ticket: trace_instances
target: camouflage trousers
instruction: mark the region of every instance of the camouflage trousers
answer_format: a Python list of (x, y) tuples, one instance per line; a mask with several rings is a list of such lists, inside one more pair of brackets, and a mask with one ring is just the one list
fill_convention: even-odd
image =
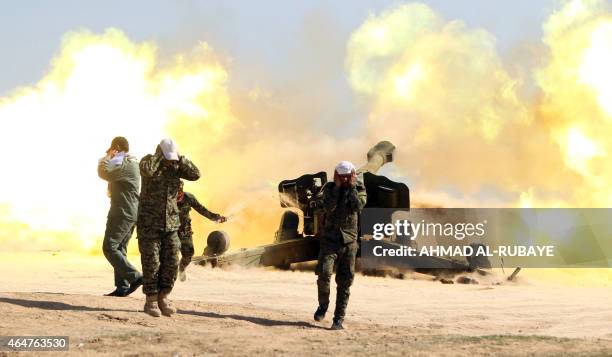
[(317, 282), (318, 290), (318, 299), (320, 307), (327, 308), (329, 304), (330, 286), (330, 282), (334, 267), (336, 265), (336, 275), (335, 279), (337, 287), (336, 303), (334, 317), (340, 319), (344, 318), (350, 294), (350, 288), (354, 279), (355, 261), (358, 248), (358, 244), (354, 242), (346, 245), (332, 246), (321, 244), (316, 272), (318, 276)]
[(180, 242), (176, 231), (170, 232), (165, 232), (161, 231), (155, 232), (145, 232), (139, 231), (138, 236), (139, 250), (141, 255), (141, 259), (143, 275), (143, 290), (144, 294), (149, 295), (156, 294), (160, 292), (170, 292), (174, 285), (177, 275), (179, 263), (178, 253), (180, 248)]
[(181, 245), (180, 249), (181, 253), (180, 268), (184, 269), (189, 265), (193, 257), (195, 250), (194, 251), (193, 239), (191, 234), (179, 235), (180, 239), (180, 245)]

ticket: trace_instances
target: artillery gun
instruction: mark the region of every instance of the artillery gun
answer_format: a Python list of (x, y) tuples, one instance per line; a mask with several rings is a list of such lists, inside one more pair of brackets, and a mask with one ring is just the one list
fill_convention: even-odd
[[(278, 186), (281, 207), (287, 208), (281, 218), (279, 228), (275, 235), (273, 243), (253, 248), (244, 248), (233, 252), (225, 253), (229, 247), (229, 238), (224, 232), (214, 231), (209, 235), (204, 255), (193, 258), (194, 262), (203, 265), (224, 266), (233, 264), (243, 266), (272, 266), (280, 268), (287, 268), (292, 264), (317, 260), (319, 249), (319, 235), (324, 217), (324, 212), (316, 208), (315, 198), (327, 181), (327, 173), (323, 171), (313, 174), (306, 174), (292, 180), (281, 181)], [(409, 188), (403, 183), (396, 182), (377, 174), (380, 168), (394, 159), (395, 146), (387, 141), (381, 141), (367, 152), (367, 162), (357, 170), (358, 179), (364, 184), (367, 195), (367, 203), (365, 208), (385, 208), (394, 211), (410, 211), (410, 197)], [(384, 262), (384, 258), (372, 262), (377, 266), (387, 265), (401, 269), (413, 269), (425, 265), (418, 259), (428, 259), (426, 266), (438, 269), (468, 270), (472, 267), (467, 263), (434, 256)], [(409, 243), (405, 241), (382, 240), (378, 243), (387, 248), (393, 249)], [(300, 217), (296, 210), (302, 211), (303, 230), (299, 232)]]

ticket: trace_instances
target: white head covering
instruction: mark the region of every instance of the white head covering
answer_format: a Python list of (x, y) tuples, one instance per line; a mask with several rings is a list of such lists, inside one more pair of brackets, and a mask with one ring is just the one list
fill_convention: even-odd
[(347, 161), (342, 161), (336, 166), (335, 171), (340, 175), (346, 175), (350, 174), (357, 169), (355, 167), (351, 162)]
[(165, 139), (162, 139), (159, 145), (163, 153), (164, 157), (168, 160), (174, 161), (178, 161), (179, 160), (178, 153), (178, 147), (174, 141), (172, 139), (168, 138), (163, 138)]
[(110, 165), (113, 166), (121, 165), (124, 159), (127, 155), (125, 152), (120, 152), (116, 154), (109, 162)]

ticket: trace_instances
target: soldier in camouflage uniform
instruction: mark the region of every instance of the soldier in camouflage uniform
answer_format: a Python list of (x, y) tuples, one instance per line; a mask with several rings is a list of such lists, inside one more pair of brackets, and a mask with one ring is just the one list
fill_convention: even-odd
[(179, 191), (180, 179), (184, 179), (194, 181), (200, 179), (200, 172), (196, 166), (184, 156), (180, 156), (175, 143), (170, 139), (163, 139), (158, 146), (154, 155), (147, 155), (140, 161), (140, 170), (142, 181), (142, 186), (137, 224), (138, 237), (143, 271), (143, 291), (146, 295), (145, 312), (150, 315), (156, 317), (160, 316), (160, 312), (166, 316), (170, 316), (176, 311), (171, 305), (168, 298), (176, 279), (179, 264), (178, 253), (181, 245), (177, 234), (180, 224), (177, 197)]
[(189, 265), (194, 254), (193, 235), (191, 224), (190, 212), (192, 208), (201, 215), (213, 221), (220, 223), (226, 222), (227, 218), (219, 214), (210, 212), (207, 208), (200, 204), (194, 195), (188, 192), (183, 192), (183, 183), (181, 180), (177, 199), (180, 221), (180, 226), (178, 232), (181, 245), (181, 259), (179, 267), (179, 278), (182, 282), (186, 280), (185, 268)]
[(320, 250), (316, 272), (318, 276), (317, 284), (319, 305), (314, 315), (316, 321), (323, 321), (329, 305), (330, 282), (334, 267), (336, 265), (336, 275), (337, 293), (335, 310), (332, 329), (343, 329), (343, 322), (350, 293), (350, 287), (353, 282), (355, 261), (358, 248), (358, 215), (366, 203), (366, 194), (365, 187), (357, 177), (354, 165), (344, 160), (335, 167), (334, 182), (327, 183), (322, 189), (317, 199), (317, 206), (325, 210), (326, 216), (320, 242)]

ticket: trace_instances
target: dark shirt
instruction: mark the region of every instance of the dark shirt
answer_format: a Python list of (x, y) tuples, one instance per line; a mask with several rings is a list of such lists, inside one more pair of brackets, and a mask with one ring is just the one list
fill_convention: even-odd
[(193, 194), (184, 191), (183, 199), (180, 201), (178, 201), (178, 205), (180, 221), (179, 236), (189, 236), (193, 234), (191, 223), (190, 212), (192, 208), (197, 212), (203, 216), (211, 220), (215, 221), (221, 218), (219, 214), (210, 212), (207, 208), (200, 204)]
[(324, 209), (326, 214), (322, 235), (323, 243), (347, 244), (356, 241), (358, 233), (358, 215), (365, 205), (367, 198), (365, 188), (359, 181), (356, 187), (348, 188), (340, 188), (336, 186), (334, 182), (328, 182), (322, 189), (318, 199), (318, 206)]
[(184, 179), (194, 181), (200, 178), (200, 172), (196, 166), (189, 160), (183, 156), (180, 156), (178, 161), (168, 161), (164, 160), (162, 154), (157, 153), (154, 155), (148, 155), (143, 158), (140, 163), (140, 172), (142, 180), (142, 188), (140, 196), (140, 204), (137, 224), (138, 230), (171, 232), (178, 230), (180, 226), (179, 213), (177, 202), (177, 197), (180, 183), (180, 179)]

